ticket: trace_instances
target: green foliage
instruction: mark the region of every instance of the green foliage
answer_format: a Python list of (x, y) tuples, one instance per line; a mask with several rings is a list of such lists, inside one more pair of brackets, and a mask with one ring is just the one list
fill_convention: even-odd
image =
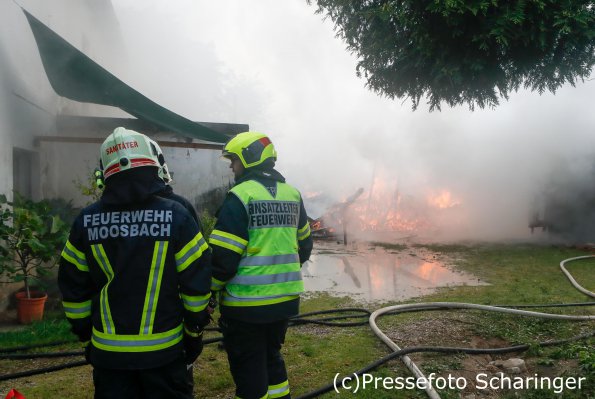
[(426, 374), (433, 373), (439, 374), (451, 370), (459, 370), (463, 369), (462, 359), (463, 360), (465, 355), (458, 354), (454, 354), (453, 356), (446, 358), (430, 359), (424, 362), (424, 370)]
[(47, 275), (49, 271), (58, 261), (60, 252), (68, 236), (69, 228), (51, 206), (49, 201), (45, 200), (34, 202), (15, 193), (15, 200), (11, 202), (7, 201), (6, 195), (0, 195), (0, 239), (2, 243), (0, 247), (0, 276), (8, 277), (8, 282), (24, 282), (28, 297), (30, 295), (29, 289), (31, 283)]
[(8, 349), (29, 345), (38, 345), (57, 342), (70, 341), (74, 343), (78, 341), (75, 335), (70, 332), (70, 325), (61, 313), (61, 318), (55, 318), (49, 317), (44, 320), (34, 322), (25, 326), (23, 329), (12, 331), (0, 332), (0, 348)]
[(87, 176), (86, 180), (82, 181), (79, 179), (73, 180), (72, 182), (79, 192), (84, 196), (91, 199), (87, 202), (87, 206), (88, 205), (99, 200), (102, 194), (103, 190), (97, 186), (97, 179), (93, 173), (90, 172), (85, 175)]
[(358, 56), (357, 74), (365, 78), (370, 89), (391, 98), (411, 98), (415, 110), (422, 96), (427, 96), (431, 110), (440, 108), (442, 101), (451, 106), (467, 103), (471, 109), (497, 106), (500, 98), (507, 99), (509, 93), (523, 87), (542, 93), (546, 90), (554, 92), (565, 83), (573, 84), (589, 76), (595, 62), (595, 9), (593, 0), (536, 0), (530, 1), (472, 0), (317, 0), (317, 13), (326, 14), (336, 25), (337, 35), (345, 40), (350, 51)]
[(75, 208), (72, 203), (72, 200), (67, 200), (59, 198), (54, 199), (50, 199), (46, 201), (50, 209), (52, 214), (58, 216), (66, 225), (71, 226), (79, 212), (80, 212), (80, 208)]
[(595, 347), (591, 346), (584, 346), (578, 353), (579, 364), (582, 371), (591, 378), (595, 378)]
[(200, 218), (201, 222), (205, 239), (208, 239), (215, 225), (217, 219), (213, 216), (206, 210), (205, 210), (201, 213)]

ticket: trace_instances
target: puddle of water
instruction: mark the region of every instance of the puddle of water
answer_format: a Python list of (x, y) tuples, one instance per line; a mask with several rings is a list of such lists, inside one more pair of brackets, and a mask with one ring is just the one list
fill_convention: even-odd
[(314, 249), (309, 262), (303, 265), (302, 272), (306, 291), (315, 292), (326, 292), (333, 295), (346, 295), (360, 300), (373, 301), (402, 300), (429, 294), (439, 287), (462, 285), (483, 285), (475, 276), (450, 270), (441, 263), (433, 258), (431, 254), (421, 254), (413, 256), (410, 249), (405, 250), (398, 253), (392, 253), (381, 248), (370, 248), (351, 250), (340, 245), (334, 247), (328, 246)]

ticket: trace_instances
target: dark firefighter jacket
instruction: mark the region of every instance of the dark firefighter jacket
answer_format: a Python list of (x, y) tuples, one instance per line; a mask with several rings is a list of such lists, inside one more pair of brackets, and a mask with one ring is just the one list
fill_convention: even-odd
[(170, 185), (166, 185), (164, 189), (158, 193), (159, 196), (168, 199), (172, 200), (181, 204), (191, 215), (198, 225), (201, 232), (203, 231), (201, 223), (198, 215), (194, 207), (186, 198), (175, 193)]
[[(240, 251), (234, 246), (226, 245), (225, 241), (247, 242), (249, 238), (249, 216), (246, 208), (241, 200), (233, 193), (229, 191), (217, 215), (217, 220), (210, 238), (210, 245), (213, 251), (213, 283), (212, 288), (214, 292), (225, 290), (225, 285), (236, 276), (241, 261), (246, 255), (245, 251)], [(299, 313), (299, 297), (292, 300), (270, 304), (263, 304), (256, 306), (227, 306), (220, 300), (221, 305), (220, 309), (222, 316), (253, 323), (267, 323), (288, 318)], [(299, 262), (303, 263), (309, 259), (313, 244), (306, 213), (303, 202), (300, 197), (299, 204), (299, 214), (297, 222), (297, 238)], [(259, 170), (255, 168), (248, 169), (236, 182), (236, 187), (242, 183), (251, 180), (259, 182), (275, 197), (277, 182), (284, 183), (285, 178), (274, 169)]]
[(101, 200), (84, 209), (75, 220), (61, 258), (58, 279), (65, 311), (73, 331), (81, 341), (91, 340), (90, 361), (95, 366), (114, 369), (144, 369), (157, 367), (169, 363), (182, 356), (184, 332), (195, 333), (208, 323), (209, 317), (206, 309), (210, 296), (211, 271), (210, 266), (210, 251), (195, 221), (188, 211), (179, 203), (156, 195), (165, 188), (152, 168), (137, 168), (109, 177)]

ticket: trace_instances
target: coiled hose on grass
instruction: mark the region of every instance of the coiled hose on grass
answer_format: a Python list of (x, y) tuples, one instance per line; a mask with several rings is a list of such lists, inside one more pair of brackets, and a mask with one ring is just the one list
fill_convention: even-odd
[[(467, 303), (445, 302), (431, 302), (427, 303), (423, 303), (395, 305), (379, 309), (372, 313), (369, 320), (370, 325), (374, 333), (390, 348), (394, 351), (399, 351), (402, 349), (377, 327), (376, 320), (379, 316), (389, 313), (392, 314), (399, 313), (403, 311), (416, 311), (446, 309), (471, 309), (497, 312), (550, 319), (577, 321), (595, 320), (595, 316), (577, 316), (553, 314), (500, 307)], [(425, 378), (423, 373), (406, 354), (400, 357), (405, 365), (418, 379)], [(425, 390), (428, 395), (431, 399), (439, 399), (440, 397), (430, 384), (427, 384)], [(453, 352), (476, 353), (470, 348), (456, 348)], [(454, 348), (444, 348), (446, 352)]]
[[(513, 314), (531, 317), (536, 317), (550, 319), (578, 321), (595, 320), (595, 316), (578, 316), (551, 314), (546, 313), (529, 311), (493, 306), (466, 303), (444, 302), (432, 302), (428, 303), (408, 304), (390, 306), (374, 311), (370, 317), (369, 323), (374, 333), (390, 348), (394, 351), (399, 351), (402, 349), (377, 327), (376, 318), (387, 313), (394, 314), (395, 312), (408, 311), (446, 309), (472, 309)], [(595, 256), (590, 255), (566, 259), (560, 263), (560, 267), (573, 286), (583, 293), (591, 297), (595, 297), (595, 294), (579, 285), (565, 267), (565, 263), (581, 259), (593, 258)], [(400, 357), (405, 366), (419, 379), (426, 377), (407, 354)], [(428, 396), (432, 399), (440, 399), (440, 397), (430, 384), (427, 384), (425, 390)]]
[(586, 289), (577, 283), (573, 277), (568, 271), (565, 267), (565, 264), (573, 261), (582, 259), (593, 258), (593, 255), (583, 256), (575, 257), (564, 260), (560, 263), (560, 268), (569, 280), (574, 287), (581, 292), (590, 297), (595, 298), (595, 293)]

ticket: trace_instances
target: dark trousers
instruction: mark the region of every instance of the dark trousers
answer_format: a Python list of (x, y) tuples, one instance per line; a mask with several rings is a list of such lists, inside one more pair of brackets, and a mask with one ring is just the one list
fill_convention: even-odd
[(95, 387), (95, 399), (193, 399), (193, 383), (192, 368), (188, 370), (182, 357), (181, 359), (174, 362), (158, 368), (143, 370), (120, 370), (108, 369), (93, 367), (93, 379)]
[(278, 398), (289, 399), (290, 397), (285, 364), (280, 350), (284, 342), (288, 324), (287, 320), (263, 324), (255, 324), (221, 317), (219, 322), (224, 338), (224, 345), (227, 353), (230, 366), (230, 370), (236, 386), (236, 397), (243, 399), (259, 399), (268, 394), (270, 398)]

